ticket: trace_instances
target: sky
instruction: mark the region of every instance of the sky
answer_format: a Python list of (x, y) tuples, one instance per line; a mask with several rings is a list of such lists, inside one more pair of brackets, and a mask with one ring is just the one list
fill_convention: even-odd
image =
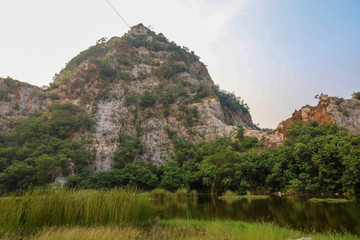
[[(316, 105), (317, 101), (314, 96), (321, 93), (347, 98), (360, 89), (360, 1), (355, 0), (189, 0), (109, 0), (131, 26), (141, 23), (152, 28), (156, 32), (161, 32), (170, 40), (187, 47), (201, 57), (201, 61), (207, 66), (213, 81), (223, 89), (233, 92), (249, 105), (253, 121), (263, 128), (275, 128), (280, 121), (290, 117), (294, 110), (307, 104)], [(0, 0), (0, 7), (0, 77), (9, 77), (39, 86), (47, 85), (51, 82), (54, 75), (64, 68), (66, 63), (80, 52), (95, 44), (97, 40), (103, 37), (121, 36), (129, 30), (128, 28), (104, 0)]]

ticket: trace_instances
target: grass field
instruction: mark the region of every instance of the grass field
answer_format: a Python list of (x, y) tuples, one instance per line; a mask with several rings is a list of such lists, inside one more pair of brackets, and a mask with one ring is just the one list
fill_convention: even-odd
[(140, 225), (148, 224), (151, 220), (151, 215), (149, 201), (138, 194), (132, 191), (120, 189), (104, 190), (82, 190), (78, 191), (61, 189), (55, 190), (39, 190), (30, 191), (20, 197), (11, 197), (0, 198), (0, 232), (13, 232), (28, 233), (36, 231), (44, 227), (77, 226), (91, 227), (96, 226), (120, 226), (133, 224)]
[[(355, 240), (360, 239), (352, 235), (321, 234), (315, 233), (305, 234), (301, 232), (285, 228), (281, 228), (273, 224), (267, 223), (250, 223), (235, 221), (210, 221), (188, 220), (163, 220), (147, 227), (138, 227), (134, 226), (120, 227), (94, 227), (90, 228), (80, 227), (67, 228), (69, 227), (51, 228), (46, 228), (34, 234), (25, 236), (24, 240), (71, 240), (75, 239), (80, 240), (99, 240), (122, 239), (130, 240), (134, 239), (141, 240), (150, 239), (148, 240), (167, 239), (216, 240), (229, 239), (233, 240), (237, 239), (248, 240), (281, 240), (298, 239), (302, 237), (306, 237), (315, 240)], [(0, 239), (5, 240), (19, 240), (21, 236), (11, 235), (7, 235)]]
[[(309, 237), (314, 240), (341, 240), (360, 239), (355, 236), (347, 234), (330, 234), (312, 233), (306, 234), (302, 232), (282, 227), (269, 223), (252, 223), (228, 220), (207, 221), (188, 219), (157, 220), (151, 208), (149, 194), (140, 194), (133, 191), (120, 189), (104, 190), (67, 190), (63, 189), (53, 190), (37, 189), (39, 190), (30, 191), (20, 196), (10, 196), (0, 198), (0, 240), (12, 240), (49, 239), (53, 240), (82, 239), (98, 240), (113, 239), (195, 239), (205, 239), (209, 240), (222, 239), (255, 239), (260, 240), (297, 239), (303, 237)], [(155, 198), (166, 198), (168, 193), (158, 190), (150, 197)], [(186, 195), (193, 198), (192, 194), (180, 191), (171, 197), (181, 198)]]

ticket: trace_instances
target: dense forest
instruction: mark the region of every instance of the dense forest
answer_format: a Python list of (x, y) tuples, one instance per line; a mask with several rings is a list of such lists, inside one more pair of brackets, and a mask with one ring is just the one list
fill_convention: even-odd
[(84, 131), (90, 132), (95, 123), (81, 108), (69, 103), (52, 104), (45, 113), (39, 113), (23, 119), (15, 120), (11, 123), (12, 131), (0, 133), (0, 192), (9, 192), (52, 184), (58, 176), (68, 176), (66, 186), (72, 188), (108, 188), (126, 186), (147, 190), (162, 188), (173, 191), (180, 188), (193, 189), (202, 192), (220, 193), (229, 190), (244, 194), (248, 191), (299, 193), (360, 193), (360, 134), (350, 134), (347, 130), (333, 125), (314, 122), (294, 122), (288, 128), (286, 134), (287, 138), (282, 145), (274, 148), (265, 147), (265, 142), (254, 137), (244, 137), (244, 128), (238, 127), (234, 136), (218, 138), (213, 141), (193, 143), (178, 136), (174, 131), (164, 127), (175, 148), (171, 161), (159, 166), (147, 161), (137, 161), (138, 157), (144, 154), (146, 150), (138, 136), (119, 135), (120, 144), (115, 154), (112, 170), (99, 172), (95, 174), (91, 166), (93, 157), (86, 147), (86, 141), (78, 138), (74, 138), (74, 134)]

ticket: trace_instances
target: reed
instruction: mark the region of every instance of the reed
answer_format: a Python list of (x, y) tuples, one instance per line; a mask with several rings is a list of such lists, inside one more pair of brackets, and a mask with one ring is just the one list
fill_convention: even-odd
[(10, 197), (0, 198), (0, 232), (22, 232), (26, 233), (36, 231), (44, 227), (57, 226), (55, 227), (65, 226), (69, 227), (76, 226), (83, 226), (87, 227), (113, 225), (115, 226), (132, 225), (142, 225), (151, 222), (151, 214), (148, 200), (141, 197), (134, 191), (120, 189), (102, 190), (80, 190), (80, 191), (61, 189), (37, 189), (29, 192), (20, 197), (8, 196)]
[(187, 198), (188, 192), (188, 190), (186, 189), (178, 189), (175, 194), (175, 197), (178, 199), (182, 199)]
[(184, 199), (189, 197), (195, 199), (197, 199), (197, 191), (195, 190), (193, 190), (189, 192), (188, 191), (187, 189), (179, 189), (175, 192), (171, 192), (167, 190), (158, 188), (153, 190), (149, 193), (150, 194), (144, 193), (144, 196), (148, 196), (153, 200), (175, 199)]
[(154, 200), (159, 200), (170, 199), (172, 198), (172, 194), (171, 192), (164, 189), (160, 189), (159, 188), (152, 190), (150, 193), (150, 198)]

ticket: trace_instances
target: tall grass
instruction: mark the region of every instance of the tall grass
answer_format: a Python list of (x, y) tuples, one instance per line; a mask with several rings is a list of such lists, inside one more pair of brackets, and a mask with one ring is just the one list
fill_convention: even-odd
[(65, 226), (69, 227), (76, 226), (83, 226), (88, 227), (112, 225), (116, 226), (149, 223), (151, 216), (149, 202), (132, 191), (120, 189), (104, 190), (80, 190), (80, 191), (60, 189), (50, 190), (37, 189), (26, 193), (20, 197), (11, 197), (0, 198), (0, 232), (32, 232), (44, 227), (57, 226), (55, 227)]
[(158, 188), (153, 190), (148, 194), (145, 195), (148, 195), (151, 199), (155, 200), (174, 199), (184, 199), (188, 197), (195, 199), (197, 198), (197, 191), (195, 190), (193, 190), (189, 192), (188, 191), (187, 189), (179, 189), (175, 192), (173, 193), (167, 190)]
[(161, 189), (157, 188), (153, 190), (150, 193), (150, 198), (155, 200), (159, 200), (170, 199), (172, 198), (172, 194), (171, 192), (164, 189)]

